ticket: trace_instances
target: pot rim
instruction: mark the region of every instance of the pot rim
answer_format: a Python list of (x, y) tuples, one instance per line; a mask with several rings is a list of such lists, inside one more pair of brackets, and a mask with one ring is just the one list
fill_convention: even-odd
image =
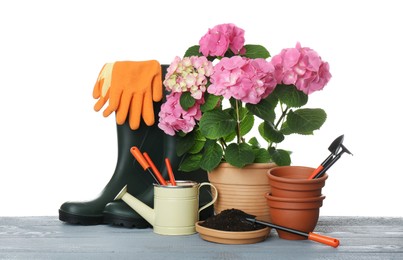
[[(277, 164), (274, 163), (253, 163), (246, 165), (243, 167), (238, 169), (247, 168), (253, 168), (264, 169), (270, 167)], [(232, 165), (226, 162), (222, 162), (216, 167), (227, 168), (239, 168), (237, 167)]]
[(200, 183), (190, 180), (176, 180), (177, 185), (175, 186), (173, 186), (168, 180), (168, 185), (156, 184), (155, 182), (153, 185), (154, 187), (168, 189), (176, 189), (189, 188), (197, 186), (201, 185), (200, 184)]
[(282, 202), (300, 203), (313, 202), (322, 201), (327, 197), (324, 195), (319, 196), (315, 197), (312, 197), (296, 198), (282, 197), (272, 196), (271, 193), (266, 193), (265, 195), (266, 199), (273, 201)]
[(276, 176), (271, 173), (273, 170), (281, 168), (302, 168), (315, 170), (315, 168), (304, 166), (277, 166), (268, 170), (267, 173), (269, 179), (272, 179), (276, 181), (283, 182), (293, 183), (297, 184), (304, 183), (317, 183), (325, 181), (328, 177), (328, 174), (326, 173), (324, 174), (320, 177), (316, 179), (311, 179), (293, 178), (289, 178)]

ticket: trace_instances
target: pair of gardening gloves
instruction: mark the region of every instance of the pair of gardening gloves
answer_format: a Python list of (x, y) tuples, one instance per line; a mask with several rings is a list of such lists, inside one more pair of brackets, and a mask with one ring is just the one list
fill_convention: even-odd
[(117, 124), (122, 125), (128, 117), (130, 128), (134, 130), (138, 129), (140, 125), (141, 116), (146, 124), (150, 126), (154, 124), (155, 120), (153, 106), (153, 101), (157, 102), (161, 100), (163, 95), (161, 66), (157, 60), (150, 60), (146, 61), (118, 61), (111, 63), (106, 63), (101, 70), (99, 74), (93, 90), (93, 97), (98, 100), (94, 106), (95, 111), (99, 111), (109, 99), (108, 105), (102, 113), (105, 118), (115, 111)]

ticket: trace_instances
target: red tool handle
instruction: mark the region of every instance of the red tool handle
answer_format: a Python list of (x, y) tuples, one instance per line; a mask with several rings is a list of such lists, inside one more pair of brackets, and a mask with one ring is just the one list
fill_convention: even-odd
[(140, 150), (135, 146), (131, 147), (130, 151), (135, 158), (143, 168), (145, 170), (146, 170), (151, 167), (150, 166), (147, 161), (143, 156)]
[(324, 168), (323, 165), (319, 165), (321, 166), (318, 166), (318, 168), (314, 170), (310, 176), (309, 175), (308, 179), (312, 179)]
[(339, 246), (339, 240), (331, 237), (329, 237), (315, 233), (310, 232), (308, 235), (308, 239), (314, 241), (331, 246), (335, 248)]
[(166, 157), (165, 162), (167, 169), (170, 180), (170, 182), (172, 186), (176, 186), (176, 183), (172, 168), (169, 158), (167, 158)]
[(143, 152), (143, 155), (146, 160), (150, 166), (154, 174), (157, 178), (160, 184), (164, 185), (168, 185), (167, 184), (165, 180), (162, 176), (149, 156), (146, 152)]

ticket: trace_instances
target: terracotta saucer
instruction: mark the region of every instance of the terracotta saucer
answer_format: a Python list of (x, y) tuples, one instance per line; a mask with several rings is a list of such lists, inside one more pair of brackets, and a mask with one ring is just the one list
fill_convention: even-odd
[(198, 223), (202, 223), (204, 221), (200, 221), (196, 223), (196, 230), (199, 234), (201, 238), (207, 241), (216, 243), (227, 244), (251, 244), (260, 242), (265, 240), (269, 236), (270, 228), (266, 227), (262, 229), (253, 231), (225, 231), (208, 228), (202, 226)]

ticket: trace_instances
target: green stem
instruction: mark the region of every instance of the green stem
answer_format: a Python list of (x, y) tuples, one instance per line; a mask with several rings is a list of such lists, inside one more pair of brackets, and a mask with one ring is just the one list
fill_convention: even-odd
[(227, 146), (227, 145), (224, 139), (222, 138), (220, 138), (219, 140), (221, 147), (222, 145), (223, 150), (225, 150)]
[(278, 121), (275, 126), (275, 129), (278, 129), (279, 126), (282, 122), (287, 114), (289, 109), (289, 107), (286, 107), (285, 111), (284, 109)]
[[(286, 107), (284, 110), (281, 104), (280, 105), (282, 112), (282, 113), (279, 119), (275, 125), (274, 126), (276, 130), (279, 128), (280, 124), (281, 122), (281, 125), (284, 120), (289, 110), (289, 107)], [(269, 150), (273, 145), (273, 142), (270, 142), (269, 146), (268, 147)]]
[(235, 100), (235, 104), (236, 108), (235, 106), (237, 121), (237, 142), (239, 145), (242, 141), (241, 139), (240, 128), (240, 122), (239, 107), (238, 100)]

